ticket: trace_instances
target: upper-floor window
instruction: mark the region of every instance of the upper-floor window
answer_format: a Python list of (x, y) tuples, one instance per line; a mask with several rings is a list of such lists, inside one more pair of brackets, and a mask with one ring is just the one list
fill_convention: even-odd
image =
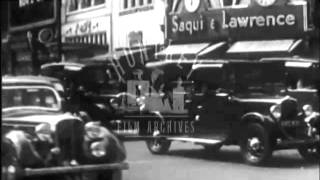
[(140, 6), (144, 5), (144, 0), (139, 0), (139, 4)]
[(70, 12), (84, 9), (96, 6), (96, 5), (100, 5), (105, 3), (106, 0), (68, 0), (68, 12)]
[(81, 3), (81, 8), (87, 8), (91, 6), (91, 0), (82, 0)]
[(131, 0), (131, 7), (135, 8), (134, 7), (136, 6), (136, 2), (135, 1), (137, 0)]
[(74, 11), (78, 9), (78, 4), (79, 6), (78, 0), (69, 0), (68, 9), (68, 11)]
[(128, 0), (123, 0), (123, 9), (127, 9), (128, 7)]
[(94, 3), (94, 5), (98, 5), (106, 3), (105, 2), (105, 0), (95, 0)]
[(149, 6), (153, 4), (153, 0), (122, 0), (122, 8), (123, 10), (127, 10), (137, 8), (145, 7)]

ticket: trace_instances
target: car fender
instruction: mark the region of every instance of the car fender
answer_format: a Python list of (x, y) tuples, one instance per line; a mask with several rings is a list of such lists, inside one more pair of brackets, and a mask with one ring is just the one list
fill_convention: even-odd
[(244, 114), (241, 118), (241, 125), (245, 125), (249, 123), (259, 123), (263, 125), (265, 127), (270, 131), (272, 130), (272, 128), (275, 124), (270, 117), (269, 117), (257, 112), (251, 112)]
[(16, 156), (17, 160), (19, 166), (24, 167), (40, 167), (44, 166), (44, 161), (36, 150), (34, 146), (31, 141), (32, 141), (30, 135), (20, 130), (11, 130), (3, 137), (12, 143), (12, 147), (15, 151)]

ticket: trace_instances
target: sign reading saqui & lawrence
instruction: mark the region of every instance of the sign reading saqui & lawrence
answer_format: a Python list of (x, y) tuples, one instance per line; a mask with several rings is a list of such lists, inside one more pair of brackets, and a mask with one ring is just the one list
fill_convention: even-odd
[(266, 7), (256, 5), (252, 6), (237, 8), (224, 8), (214, 9), (202, 8), (200, 7), (205, 6), (203, 2), (198, 4), (198, 8), (193, 8), (191, 12), (190, 9), (184, 1), (182, 1), (185, 7), (179, 12), (167, 12), (167, 37), (174, 42), (193, 42), (207, 40), (216, 40), (228, 38), (241, 39), (255, 39), (259, 38), (263, 35), (264, 38), (289, 38), (302, 36), (307, 30), (307, 4), (293, 5), (286, 4), (281, 6), (277, 5)]

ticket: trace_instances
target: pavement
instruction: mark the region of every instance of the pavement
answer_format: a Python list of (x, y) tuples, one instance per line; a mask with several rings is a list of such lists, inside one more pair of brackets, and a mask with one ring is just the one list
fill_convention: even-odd
[(235, 146), (225, 146), (217, 153), (208, 153), (204, 152), (203, 147), (198, 145), (194, 145), (190, 143), (173, 142), (168, 153), (164, 155), (152, 155), (148, 150), (144, 141), (136, 141), (132, 142), (125, 142), (128, 157), (127, 160), (129, 163), (129, 170), (123, 171), (123, 179), (126, 180), (210, 180), (214, 179), (221, 180), (293, 180), (320, 180), (319, 172), (320, 170), (319, 163), (311, 163), (304, 160), (296, 150), (290, 150), (274, 151), (273, 156), (267, 164), (261, 167), (251, 166), (243, 163), (240, 153), (239, 147)]

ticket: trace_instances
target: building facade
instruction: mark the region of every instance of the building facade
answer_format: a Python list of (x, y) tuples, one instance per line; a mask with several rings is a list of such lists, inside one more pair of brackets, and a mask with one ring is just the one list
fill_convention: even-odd
[(79, 58), (86, 57), (94, 56), (100, 54), (107, 53), (112, 50), (112, 14), (111, 10), (112, 6), (112, 1), (100, 0), (64, 0), (62, 4), (62, 8), (61, 12), (62, 16), (61, 25), (62, 37), (63, 57), (64, 60), (78, 60)]
[(31, 74), (29, 73), (38, 74), (41, 64), (52, 61), (57, 61), (59, 58), (59, 54), (55, 51), (50, 51), (49, 46), (58, 42), (59, 38), (59, 29), (58, 20), (60, 16), (59, 7), (58, 9), (60, 1), (56, 0), (21, 1), (18, 0), (8, 1), (8, 36), (9, 34), (8, 43), (8, 54), (10, 63), (13, 68), (9, 73), (16, 74)]
[(114, 41), (113, 41), (115, 49), (124, 48), (155, 45), (162, 45), (165, 39), (164, 34), (165, 8), (165, 4), (164, 0), (114, 0), (113, 12), (114, 16), (113, 23), (114, 31)]

